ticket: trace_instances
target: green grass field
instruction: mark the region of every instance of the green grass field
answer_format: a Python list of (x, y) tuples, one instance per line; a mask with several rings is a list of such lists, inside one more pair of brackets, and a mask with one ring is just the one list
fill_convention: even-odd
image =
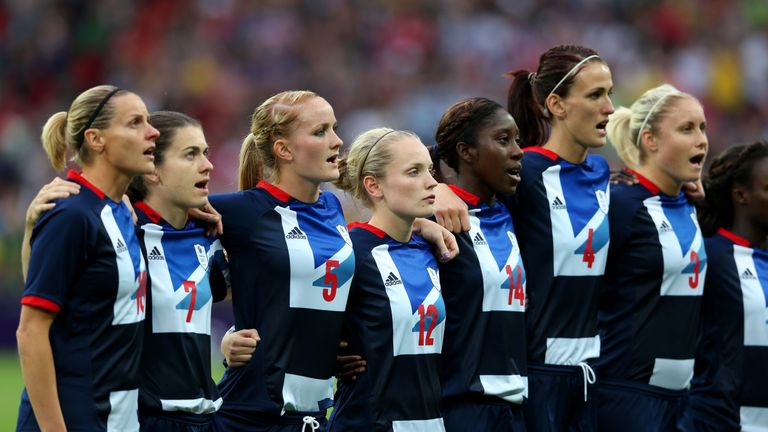
[[(20, 396), (23, 386), (23, 381), (16, 351), (10, 350), (0, 351), (0, 431), (11, 431), (15, 429)], [(212, 375), (215, 381), (219, 380), (224, 371), (222, 364), (220, 359), (214, 359)]]
[(6, 350), (0, 352), (0, 393), (0, 431), (11, 431), (15, 429), (17, 413), (21, 391), (23, 387), (23, 381), (16, 351)]

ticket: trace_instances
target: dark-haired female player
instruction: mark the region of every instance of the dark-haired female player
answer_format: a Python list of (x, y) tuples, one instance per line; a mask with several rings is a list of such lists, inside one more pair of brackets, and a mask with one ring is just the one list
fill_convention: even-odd
[(709, 263), (702, 306), (703, 336), (699, 346), (683, 430), (693, 432), (768, 431), (768, 385), (765, 378), (768, 361), (768, 319), (766, 312), (768, 291), (768, 142), (761, 140), (749, 144), (730, 147), (714, 159), (704, 180), (706, 198), (698, 210)]

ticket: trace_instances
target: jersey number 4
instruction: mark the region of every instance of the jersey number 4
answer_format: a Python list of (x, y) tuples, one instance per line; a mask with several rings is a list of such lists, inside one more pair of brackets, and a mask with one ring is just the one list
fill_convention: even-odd
[(595, 251), (592, 245), (594, 230), (593, 228), (590, 228), (588, 232), (588, 236), (582, 258), (582, 261), (586, 263), (588, 268), (592, 268), (593, 263), (595, 259)]

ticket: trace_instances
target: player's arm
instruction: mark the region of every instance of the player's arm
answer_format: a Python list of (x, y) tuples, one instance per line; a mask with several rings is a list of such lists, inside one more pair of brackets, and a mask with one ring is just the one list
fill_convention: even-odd
[(469, 231), (470, 227), (467, 204), (457, 196), (446, 184), (440, 183), (435, 189), (434, 215), (437, 223), (453, 233), (459, 233)]
[(56, 177), (49, 183), (43, 186), (35, 197), (31, 202), (26, 213), (24, 234), (21, 251), (22, 271), (22, 275), (25, 281), (26, 279), (31, 248), (30, 247), (31, 234), (36, 222), (43, 213), (50, 210), (55, 207), (54, 200), (65, 198), (71, 195), (79, 193), (80, 185), (74, 182), (66, 181), (60, 178)]
[(17, 342), (23, 378), (37, 422), (43, 431), (66, 431), (64, 420), (58, 397), (55, 370), (49, 336), (51, 326), (56, 315), (52, 312), (27, 305), (22, 305), (20, 321), (17, 331)]

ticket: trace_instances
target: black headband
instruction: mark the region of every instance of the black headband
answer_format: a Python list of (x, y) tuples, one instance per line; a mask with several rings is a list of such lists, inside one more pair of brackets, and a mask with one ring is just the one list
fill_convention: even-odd
[(95, 120), (109, 99), (122, 89), (116, 88), (109, 92), (100, 102), (94, 111), (89, 118), (89, 119), (85, 126), (79, 134), (77, 142), (78, 142), (81, 148), (84, 143), (84, 139), (85, 131), (90, 128), (92, 124)]
[(391, 130), (387, 132), (386, 132), (373, 143), (367, 152), (360, 166), (359, 173), (359, 175), (360, 181), (362, 176), (365, 164), (367, 161), (368, 157), (372, 151), (373, 149), (383, 138), (392, 133), (397, 132), (397, 130)]

